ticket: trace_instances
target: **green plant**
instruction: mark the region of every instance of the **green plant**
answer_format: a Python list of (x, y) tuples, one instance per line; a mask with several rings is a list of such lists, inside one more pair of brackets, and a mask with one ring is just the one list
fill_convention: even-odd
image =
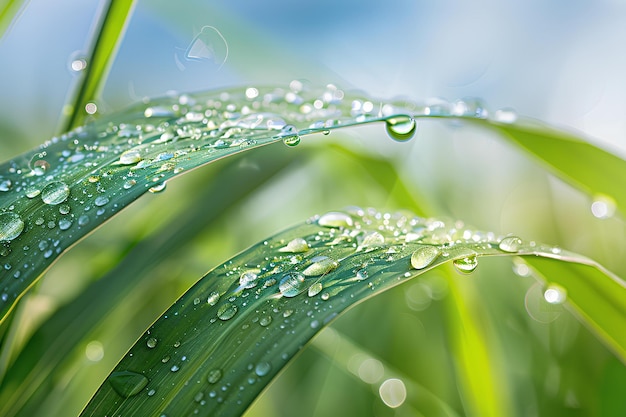
[[(325, 359), (311, 362), (311, 349), (277, 381), (289, 385), (304, 374), (305, 393), (313, 391), (320, 380), (330, 380), (320, 389), (334, 391), (341, 397), (306, 407), (310, 413), (330, 414), (350, 396), (361, 399), (348, 412), (388, 414), (401, 402), (405, 413), (431, 415), (523, 415), (534, 410), (552, 414), (586, 412), (618, 415), (624, 408), (620, 393), (610, 389), (624, 381), (625, 337), (621, 329), (626, 317), (624, 281), (591, 260), (555, 247), (479, 231), (457, 222), (423, 217), (441, 211), (441, 200), (416, 193), (420, 187), (391, 160), (340, 137), (349, 126), (384, 123), (390, 136), (404, 143), (415, 134), (416, 121), (435, 119), (468, 129), (491, 130), (534, 157), (566, 181), (593, 195), (600, 210), (623, 212), (626, 196), (620, 181), (626, 171), (625, 161), (569, 134), (503, 112), (491, 119), (480, 104), (467, 102), (424, 104), (403, 101), (379, 103), (363, 95), (346, 93), (334, 86), (316, 90), (297, 82), (287, 87), (238, 88), (152, 100), (97, 120), (7, 162), (0, 168), (1, 200), (0, 235), (3, 241), (2, 302), (2, 372), (0, 408), (5, 415), (75, 414), (118, 360), (123, 357), (84, 415), (146, 415), (237, 414), (243, 411), (282, 366), (317, 332), (346, 308), (373, 295), (381, 294), (312, 343), (334, 365), (316, 376)], [(57, 256), (147, 191), (162, 192), (168, 179), (198, 166), (227, 157), (189, 176), (187, 186), (171, 187), (160, 201), (153, 201), (108, 226), (70, 252), (82, 251), (70, 263), (91, 255), (93, 272), (80, 271), (82, 282), (63, 286), (63, 304), (42, 323), (28, 324), (37, 307), (37, 296), (26, 293)], [(77, 126), (101, 85), (132, 5), (112, 2), (93, 47), (93, 69), (84, 75), (65, 126)], [(284, 216), (301, 220), (315, 213), (299, 213), (312, 200), (326, 211), (336, 209), (334, 203), (378, 203), (391, 209), (408, 208), (422, 216), (356, 208), (325, 214), (268, 238)], [(247, 244), (261, 241), (208, 274), (144, 334), (144, 329), (208, 267), (243, 247), (223, 247), (239, 233)], [(524, 256), (514, 260), (518, 275), (541, 277), (541, 285), (510, 276), (510, 260), (486, 264), (474, 273), (479, 258), (488, 255)], [(469, 279), (444, 265), (411, 287), (380, 293), (450, 260)], [(412, 344), (415, 316), (440, 330)], [(528, 382), (516, 361), (537, 367)], [(313, 178), (301, 175), (304, 165), (321, 166)], [(55, 265), (66, 278), (77, 265)], [(548, 385), (553, 395), (524, 393)], [(585, 392), (582, 374), (599, 385)], [(345, 384), (346, 370), (358, 376), (356, 383)], [(289, 192), (304, 200), (293, 210)], [(472, 184), (464, 198), (473, 197), (481, 187)], [(529, 350), (516, 345), (532, 334)], [(214, 232), (206, 242), (199, 231), (206, 228)], [(18, 332), (26, 325), (33, 334), (29, 339)], [(279, 194), (258, 192), (266, 187), (279, 189)], [(623, 230), (621, 218), (607, 219)], [(579, 328), (570, 311), (589, 329)], [(593, 363), (572, 365), (582, 358)], [(429, 369), (421, 378), (416, 368)], [(290, 391), (279, 399), (289, 403)], [(284, 410), (301, 409), (286, 403)]]

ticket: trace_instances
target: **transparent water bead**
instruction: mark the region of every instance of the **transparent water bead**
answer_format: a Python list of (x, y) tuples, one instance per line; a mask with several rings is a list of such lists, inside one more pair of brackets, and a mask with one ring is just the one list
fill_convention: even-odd
[(296, 238), (288, 242), (286, 246), (279, 249), (280, 252), (299, 253), (305, 252), (309, 250), (309, 246), (306, 240), (302, 238)]
[(130, 371), (119, 371), (111, 374), (108, 380), (111, 385), (116, 392), (123, 397), (126, 398), (133, 396), (141, 392), (143, 388), (145, 388), (148, 383), (148, 379), (144, 375)]
[(215, 291), (210, 293), (207, 299), (207, 303), (211, 306), (212, 306), (216, 305), (220, 298), (220, 294), (217, 292)]
[(148, 339), (146, 343), (147, 347), (151, 349), (156, 347), (157, 343), (157, 339), (153, 337), (152, 337)]
[(218, 310), (217, 315), (220, 320), (226, 321), (234, 317), (238, 310), (238, 308), (234, 305), (230, 303), (224, 303)]
[(522, 244), (522, 240), (516, 236), (507, 236), (500, 241), (498, 245), (499, 249), (505, 252), (511, 253), (515, 253), (519, 251)]
[(11, 212), (6, 212), (4, 213), (0, 213), (0, 241), (9, 241), (13, 240), (19, 236), (22, 232), (24, 230), (25, 224), (18, 214)]
[(148, 191), (154, 194), (159, 193), (165, 190), (166, 188), (166, 181), (159, 183), (151, 187), (150, 187)]
[(141, 161), (142, 159), (140, 151), (136, 149), (131, 149), (124, 152), (120, 155), (119, 163), (123, 165), (128, 165), (135, 164)]
[(215, 369), (210, 370), (207, 375), (207, 380), (210, 384), (214, 384), (218, 382), (222, 377), (223, 373), (220, 369), (215, 368)]
[(329, 257), (323, 256), (317, 258), (313, 258), (313, 263), (306, 268), (302, 273), (306, 276), (315, 276), (324, 275), (330, 272), (338, 267), (339, 263), (335, 260)]
[(437, 257), (442, 253), (437, 247), (428, 245), (418, 247), (411, 256), (411, 264), (413, 268), (418, 269), (423, 269), (432, 264)]
[(478, 264), (477, 254), (470, 254), (455, 260), (453, 262), (454, 267), (460, 272), (467, 274), (473, 272), (477, 268)]
[(383, 235), (376, 231), (372, 231), (374, 232), (369, 232), (360, 237), (360, 242), (359, 246), (363, 248), (379, 246), (385, 244), (385, 239)]
[(5, 192), (10, 190), (12, 186), (12, 181), (9, 179), (3, 179), (5, 180), (0, 180), (0, 190), (1, 192)]
[(614, 200), (610, 197), (602, 195), (597, 195), (591, 205), (591, 211), (594, 217), (601, 219), (606, 219), (611, 217), (615, 214), (616, 208), (616, 204)]
[(56, 181), (57, 182), (52, 182), (45, 186), (41, 192), (41, 197), (43, 202), (50, 205), (57, 205), (63, 203), (69, 196), (70, 192), (70, 188), (64, 182)]
[(282, 139), (284, 144), (291, 147), (297, 146), (300, 143), (301, 139), (295, 126), (291, 125), (287, 125), (282, 128), (280, 136)]
[(402, 380), (395, 378), (385, 380), (380, 386), (379, 389), (379, 394), (381, 399), (388, 407), (392, 408), (396, 408), (401, 406), (405, 402), (407, 395), (406, 387)]
[(305, 278), (303, 274), (297, 272), (293, 272), (284, 276), (279, 283), (279, 290), (282, 295), (289, 298), (291, 297), (295, 297), (306, 289)]
[(510, 124), (516, 122), (518, 117), (517, 113), (514, 109), (508, 108), (498, 109), (494, 114), (494, 120), (501, 123), (505, 123)]
[(353, 222), (352, 218), (348, 214), (340, 212), (328, 212), (320, 217), (317, 222), (320, 226), (336, 228), (345, 227), (349, 227), (353, 226)]
[(386, 130), (389, 136), (394, 140), (402, 142), (410, 140), (415, 134), (417, 129), (417, 124), (415, 120), (411, 117), (407, 115), (399, 115), (397, 116), (390, 117), (385, 120), (385, 124)]
[(318, 282), (315, 283), (309, 287), (308, 292), (308, 296), (311, 297), (312, 297), (318, 294), (322, 291), (323, 288), (322, 283)]
[(267, 362), (262, 362), (258, 364), (257, 364), (255, 368), (255, 374), (260, 377), (267, 375), (271, 370), (271, 364)]
[(565, 302), (567, 297), (565, 289), (557, 285), (549, 285), (544, 292), (544, 298), (548, 303), (553, 304), (561, 304)]
[(241, 287), (247, 289), (255, 287), (258, 283), (257, 281), (260, 270), (256, 269), (251, 269), (253, 270), (248, 270), (244, 272), (240, 275), (239, 283)]

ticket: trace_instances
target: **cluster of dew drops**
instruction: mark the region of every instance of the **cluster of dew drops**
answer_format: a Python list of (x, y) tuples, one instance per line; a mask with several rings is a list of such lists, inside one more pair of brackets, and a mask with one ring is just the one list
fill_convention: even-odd
[[(222, 293), (206, 287), (205, 295), (191, 289), (192, 296), (186, 301), (195, 310), (200, 309), (210, 315), (206, 321), (210, 323), (226, 323), (239, 315), (244, 315), (238, 323), (243, 329), (250, 325), (283, 329), (289, 336), (293, 323), (293, 317), (303, 317), (294, 313), (301, 308), (307, 311), (305, 315), (313, 332), (337, 315), (329, 306), (334, 297), (339, 298), (345, 290), (359, 287), (361, 291), (370, 291), (381, 282), (377, 278), (381, 270), (377, 267), (406, 261), (405, 272), (399, 279), (408, 278), (440, 261), (451, 259), (454, 266), (461, 274), (469, 274), (477, 268), (479, 252), (487, 248), (509, 254), (521, 253), (525, 248), (525, 243), (517, 236), (499, 237), (465, 227), (461, 222), (447, 222), (436, 219), (424, 219), (405, 212), (397, 213), (385, 213), (372, 209), (351, 207), (343, 211), (336, 211), (312, 218), (306, 223), (315, 227), (304, 236), (287, 238), (289, 230), (262, 243), (268, 250), (259, 255), (259, 259), (229, 262), (216, 269), (231, 277), (232, 285)], [(197, 407), (205, 405), (210, 401), (221, 403), (230, 391), (241, 392), (279, 367), (274, 361), (279, 358), (284, 362), (296, 352), (267, 352), (255, 363), (249, 363), (243, 373), (248, 375), (235, 384), (228, 376), (242, 374), (232, 369), (225, 369), (213, 361), (201, 380), (195, 381), (198, 388), (195, 398)], [(108, 381), (119, 395), (126, 398), (142, 393), (148, 397), (156, 398), (159, 387), (150, 385), (149, 373), (121, 369), (112, 374)], [(169, 345), (157, 352), (157, 348), (162, 343), (159, 338), (159, 321), (142, 337), (143, 348), (155, 352), (170, 373), (177, 374), (189, 359), (186, 355), (176, 353), (176, 361)], [(304, 303), (290, 304), (282, 310), (275, 304), (268, 310), (259, 310), (260, 301), (256, 303), (250, 299), (265, 301), (270, 300), (290, 299), (305, 296)], [(181, 305), (174, 305), (160, 321), (166, 320), (169, 315), (183, 314)], [(173, 345), (175, 351), (189, 341), (176, 341)], [(554, 288), (546, 291), (546, 300), (554, 295)], [(348, 272), (341, 270), (342, 265), (348, 265)], [(344, 257), (335, 257), (333, 253), (342, 253)], [(221, 276), (212, 276), (217, 281)]]

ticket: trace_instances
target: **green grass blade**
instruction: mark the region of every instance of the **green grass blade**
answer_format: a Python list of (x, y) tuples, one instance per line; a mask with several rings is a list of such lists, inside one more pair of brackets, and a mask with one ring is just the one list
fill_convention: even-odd
[[(185, 212), (186, 222), (174, 217), (171, 225), (163, 227), (128, 251), (127, 256), (111, 271), (92, 285), (79, 297), (61, 308), (39, 328), (14, 362), (0, 385), (0, 416), (54, 415), (49, 405), (57, 399), (56, 383), (64, 378), (64, 372), (68, 369), (84, 368), (84, 344), (90, 340), (104, 340), (99, 330), (110, 317), (120, 315), (116, 311), (125, 299), (146, 299), (146, 287), (159, 286), (154, 280), (154, 271), (163, 268), (164, 261), (181, 258), (183, 252), (189, 250), (189, 244), (198, 233), (217, 222), (222, 214), (232, 209), (242, 198), (255, 190), (286, 166), (289, 160), (286, 149), (281, 152), (260, 150), (255, 159), (258, 168), (245, 170), (241, 168), (239, 159), (233, 158), (219, 174), (206, 181), (203, 188), (194, 195), (195, 201), (189, 201), (191, 207)], [(107, 369), (105, 374), (92, 374), (87, 379), (95, 382), (109, 374)], [(65, 406), (63, 415), (78, 415), (80, 408), (71, 413), (71, 407)], [(115, 363), (115, 356), (107, 346), (107, 358), (112, 359), (111, 368)], [(104, 364), (93, 372), (106, 368)], [(46, 346), (45, 351), (41, 352), (41, 346)], [(215, 195), (222, 196), (216, 202)], [(153, 288), (156, 293), (161, 288)], [(144, 326), (136, 334), (143, 332)], [(97, 389), (98, 383), (91, 388)], [(172, 301), (177, 297), (172, 294)]]
[[(85, 410), (83, 416), (110, 415), (240, 415), (277, 372), (324, 326), (349, 307), (448, 261), (452, 261), (458, 270), (469, 273), (475, 269), (480, 256), (501, 255), (536, 255), (586, 263), (586, 259), (570, 253), (555, 255), (553, 247), (522, 242), (513, 236), (499, 242), (491, 235), (464, 228), (460, 223), (446, 224), (439, 220), (353, 209), (348, 212), (331, 212), (276, 235), (254, 246), (210, 272), (173, 305), (138, 341), (101, 387)], [(626, 288), (622, 285), (619, 292), (626, 296)]]
[(581, 139), (574, 135), (564, 131), (555, 129), (537, 122), (505, 123), (498, 123), (487, 121), (475, 121), (482, 126), (486, 125), (506, 137), (536, 158), (551, 171), (567, 182), (594, 197), (609, 198), (610, 205), (614, 204), (622, 214), (626, 213), (626, 188), (619, 179), (626, 178), (626, 161)]
[(98, 26), (98, 30), (90, 47), (91, 54), (86, 60), (87, 66), (82, 72), (82, 76), (76, 93), (64, 114), (68, 116), (60, 131), (64, 132), (83, 124), (85, 118), (88, 114), (85, 110), (85, 106), (97, 98), (107, 78), (108, 73), (113, 62), (131, 16), (136, 0), (110, 0), (104, 11), (100, 17), (101, 21)]
[(16, 16), (22, 9), (26, 0), (3, 0), (0, 4), (0, 40), (7, 30), (8, 30)]

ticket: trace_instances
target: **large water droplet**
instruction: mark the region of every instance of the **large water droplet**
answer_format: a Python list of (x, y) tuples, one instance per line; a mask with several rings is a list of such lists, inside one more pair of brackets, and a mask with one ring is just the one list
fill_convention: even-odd
[(214, 291), (215, 292), (210, 293), (207, 299), (207, 303), (212, 306), (216, 305), (220, 298), (220, 294), (219, 293)]
[(304, 291), (306, 287), (305, 282), (305, 278), (303, 274), (297, 272), (293, 272), (286, 275), (282, 278), (279, 284), (279, 289), (282, 295), (286, 297), (294, 297)]
[(135, 149), (131, 149), (124, 152), (120, 155), (119, 163), (124, 165), (128, 165), (137, 163), (142, 160), (141, 154), (139, 150)]
[(511, 253), (515, 253), (519, 251), (522, 244), (522, 240), (516, 236), (507, 236), (501, 240), (498, 246), (500, 250)]
[(157, 339), (153, 337), (152, 337), (148, 339), (146, 343), (147, 347), (152, 349), (152, 348), (156, 347), (157, 343)]
[(438, 248), (434, 246), (425, 245), (419, 247), (415, 250), (411, 256), (411, 264), (413, 268), (417, 269), (421, 269), (425, 268), (433, 263), (435, 259), (439, 256), (441, 252)]
[(316, 260), (303, 271), (304, 276), (315, 276), (327, 274), (338, 267), (339, 263), (335, 260), (325, 256), (323, 256)]
[(116, 372), (113, 372), (108, 379), (109, 382), (116, 392), (123, 397), (127, 398), (137, 394), (148, 384), (148, 380), (144, 375), (130, 371), (120, 371)]
[(152, 193), (158, 193), (164, 191), (166, 188), (166, 182), (164, 181), (162, 182), (151, 187), (150, 187), (148, 191)]
[(478, 264), (477, 254), (469, 254), (461, 258), (457, 259), (456, 258), (453, 262), (454, 267), (460, 272), (465, 273), (471, 273), (477, 268)]
[(268, 374), (271, 370), (271, 364), (267, 362), (260, 362), (255, 368), (255, 374), (258, 376), (264, 376)]
[(222, 376), (222, 372), (221, 370), (216, 368), (217, 369), (212, 369), (207, 375), (207, 380), (210, 384), (214, 384), (216, 383), (220, 380)]
[(320, 217), (317, 222), (320, 226), (337, 228), (342, 227), (349, 227), (353, 225), (353, 220), (348, 214), (340, 212), (328, 212)]
[(383, 235), (376, 231), (375, 231), (364, 234), (361, 238), (359, 246), (364, 248), (367, 247), (371, 247), (383, 245), (385, 243), (385, 239)]
[(258, 280), (258, 274), (261, 270), (255, 269), (252, 270), (248, 270), (242, 273), (240, 276), (239, 282), (240, 286), (247, 289), (255, 287), (258, 283), (257, 278)]
[(280, 252), (284, 252), (297, 253), (305, 252), (309, 250), (308, 244), (306, 240), (302, 238), (296, 238), (288, 242), (289, 243), (284, 247), (279, 249)]
[(56, 181), (58, 182), (52, 182), (45, 186), (41, 192), (41, 197), (44, 203), (51, 205), (57, 205), (63, 203), (69, 196), (70, 192), (70, 188), (65, 183)]
[(566, 301), (566, 297), (567, 298), (565, 289), (557, 285), (550, 285), (544, 292), (544, 298), (548, 303), (553, 304), (561, 304)]
[(387, 118), (385, 121), (386, 126), (386, 130), (390, 137), (395, 140), (400, 141), (406, 141), (411, 139), (415, 134), (417, 128), (417, 124), (413, 118), (409, 116), (405, 115), (400, 115)]
[(9, 179), (2, 179), (4, 180), (0, 180), (0, 190), (1, 192), (5, 192), (10, 190), (12, 185), (12, 181)]
[(296, 146), (300, 143), (301, 139), (295, 126), (291, 125), (287, 125), (282, 128), (280, 135), (285, 145), (292, 147)]
[(219, 319), (226, 321), (232, 318), (236, 314), (238, 310), (236, 306), (230, 303), (225, 303), (219, 307), (217, 314)]
[(315, 283), (309, 287), (308, 292), (308, 296), (311, 297), (315, 296), (316, 295), (322, 291), (323, 287), (322, 283), (321, 282), (317, 282)]
[(4, 213), (0, 213), (0, 241), (10, 241), (18, 237), (22, 232), (24, 228), (25, 224), (23, 220), (16, 213), (10, 212), (6, 212)]

